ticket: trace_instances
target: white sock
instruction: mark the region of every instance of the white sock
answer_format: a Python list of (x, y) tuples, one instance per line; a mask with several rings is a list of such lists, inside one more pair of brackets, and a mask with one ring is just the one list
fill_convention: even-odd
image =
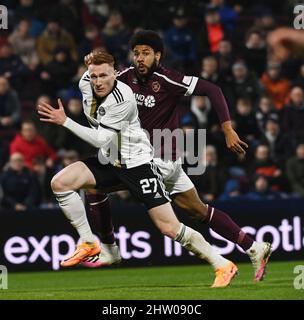
[(211, 264), (215, 269), (220, 268), (225, 266), (229, 261), (221, 256), (216, 251), (204, 238), (200, 233), (189, 227), (182, 224), (174, 240), (178, 242), (189, 251), (193, 253), (199, 258), (205, 260)]
[(84, 205), (78, 193), (74, 191), (67, 191), (63, 192), (53, 192), (58, 202), (60, 207), (69, 221), (72, 225), (77, 231), (80, 237), (83, 242), (89, 242), (93, 243), (95, 241), (94, 236), (89, 225)]

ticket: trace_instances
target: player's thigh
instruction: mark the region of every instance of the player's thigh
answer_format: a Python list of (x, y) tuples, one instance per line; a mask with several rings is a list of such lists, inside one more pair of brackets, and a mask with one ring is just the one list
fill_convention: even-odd
[(54, 176), (51, 182), (52, 188), (55, 191), (61, 191), (76, 190), (82, 188), (94, 187), (96, 183), (95, 179), (92, 173), (86, 165), (82, 161), (78, 161), (72, 164), (71, 164), (63, 169)]

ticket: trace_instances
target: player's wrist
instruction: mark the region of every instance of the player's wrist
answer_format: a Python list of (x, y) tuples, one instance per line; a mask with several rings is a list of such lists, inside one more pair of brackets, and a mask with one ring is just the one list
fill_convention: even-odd
[(221, 126), (222, 130), (224, 133), (225, 134), (232, 132), (233, 130), (231, 121), (226, 121), (222, 123)]

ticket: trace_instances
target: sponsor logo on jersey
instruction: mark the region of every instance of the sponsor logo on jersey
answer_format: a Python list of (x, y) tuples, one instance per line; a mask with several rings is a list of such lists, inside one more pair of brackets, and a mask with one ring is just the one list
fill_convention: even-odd
[(153, 83), (152, 81), (152, 89), (154, 92), (158, 92), (160, 90), (160, 86), (161, 87), (159, 82), (158, 81), (154, 81)]
[(151, 108), (155, 106), (155, 100), (154, 96), (150, 95), (149, 95), (145, 98), (144, 103), (144, 105), (147, 107)]
[(155, 97), (152, 95), (145, 96), (145, 95), (135, 93), (135, 96), (137, 103), (138, 106), (143, 106), (143, 105), (150, 108), (154, 107), (156, 103)]

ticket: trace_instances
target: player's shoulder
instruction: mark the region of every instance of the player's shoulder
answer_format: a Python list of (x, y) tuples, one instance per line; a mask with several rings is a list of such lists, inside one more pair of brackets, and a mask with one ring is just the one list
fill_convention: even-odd
[(196, 76), (188, 76), (183, 73), (170, 68), (166, 68), (162, 66), (159, 66), (156, 71), (154, 71), (153, 75), (159, 79), (159, 81), (161, 81), (171, 85), (176, 86), (187, 88), (192, 85), (195, 85), (198, 79)]
[(134, 67), (132, 66), (129, 67), (124, 69), (117, 72), (117, 77), (119, 78), (123, 78), (129, 75), (129, 74), (134, 72)]
[(88, 70), (86, 71), (84, 72), (86, 73), (84, 73), (79, 81), (79, 87), (80, 89), (84, 88), (88, 86), (90, 86), (90, 75)]
[(153, 73), (154, 77), (160, 78), (158, 79), (165, 82), (171, 82), (173, 81), (180, 82), (181, 78), (182, 80), (184, 76), (184, 74), (173, 69), (164, 67), (165, 66), (160, 65)]
[(131, 88), (126, 84), (119, 80), (116, 80), (116, 82), (113, 89), (111, 93), (117, 103), (121, 103), (125, 101), (129, 101), (133, 99), (133, 92)]

